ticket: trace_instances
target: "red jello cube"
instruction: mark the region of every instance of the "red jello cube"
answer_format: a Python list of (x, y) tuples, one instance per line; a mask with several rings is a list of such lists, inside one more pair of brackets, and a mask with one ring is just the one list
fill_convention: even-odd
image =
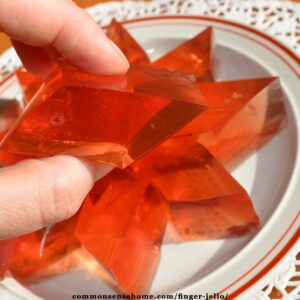
[[(211, 112), (207, 111), (207, 114), (192, 123), (184, 129), (194, 127), (195, 133), (200, 132), (197, 136), (197, 141), (203, 145), (220, 161), (230, 167), (234, 167), (246, 158), (253, 152), (265, 144), (272, 138), (282, 129), (286, 122), (286, 115), (283, 92), (282, 92), (278, 78), (266, 78), (235, 82), (240, 85), (234, 92), (232, 89), (232, 98), (224, 97), (224, 102), (242, 102), (243, 106), (230, 104), (230, 109), (233, 113), (224, 114), (224, 119), (222, 116), (222, 123), (210, 116), (218, 114), (213, 106)], [(222, 88), (231, 85), (228, 83), (217, 83), (214, 88), (208, 84), (201, 84), (201, 89), (207, 99), (214, 99), (213, 94), (222, 93)]]
[(85, 202), (81, 212), (76, 232), (76, 236), (83, 246), (108, 269), (119, 284), (122, 290), (128, 293), (140, 293), (147, 292), (151, 284), (160, 259), (160, 247), (163, 237), (167, 220), (167, 216), (165, 203), (157, 196), (153, 189), (147, 188), (143, 181), (139, 181), (131, 174), (127, 170), (123, 171), (115, 171), (109, 176), (113, 179), (105, 191), (95, 203), (95, 194), (90, 196)]
[(244, 234), (252, 230), (258, 226), (259, 222), (250, 199), (246, 192), (242, 187), (218, 161), (201, 145), (196, 143), (192, 137), (179, 137), (169, 139), (152, 152), (132, 166), (138, 165), (140, 174), (148, 174), (143, 170), (152, 170), (152, 177), (151, 184), (162, 198), (170, 202), (171, 212), (171, 219), (182, 240), (194, 240), (224, 238)]
[(16, 75), (18, 79), (25, 96), (25, 99), (26, 103), (29, 102), (42, 85), (44, 81), (40, 78), (35, 76), (30, 73), (23, 67), (16, 71)]
[(130, 64), (149, 64), (150, 62), (149, 58), (144, 50), (136, 41), (131, 35), (123, 26), (123, 25), (118, 22), (114, 19), (111, 23), (107, 28), (106, 34), (121, 50), (124, 54)]
[(50, 76), (43, 88), (29, 103), (24, 114), (17, 120), (1, 143), (2, 148), (10, 152), (35, 156), (44, 156), (60, 154), (69, 154), (124, 168), (136, 159), (144, 154), (183, 127), (205, 109), (203, 98), (198, 86), (193, 82), (193, 76), (145, 66), (132, 66), (126, 76), (112, 77), (86, 74), (72, 67), (63, 65)]
[(77, 220), (77, 215), (75, 217), (52, 226), (49, 226), (39, 231), (14, 239), (14, 246), (10, 248), (9, 259), (9, 269), (15, 278), (20, 279), (26, 278), (31, 276), (35, 276), (42, 270), (58, 260), (79, 246), (79, 244), (73, 235), (75, 229), (75, 225)]
[(168, 69), (191, 73), (195, 75), (196, 79), (200, 82), (205, 81), (213, 81), (212, 72), (212, 65), (213, 61), (212, 56), (213, 46), (213, 31), (211, 27), (210, 27), (205, 30), (193, 38), (182, 44), (173, 50), (169, 52), (154, 62), (153, 63), (154, 66), (164, 67)]

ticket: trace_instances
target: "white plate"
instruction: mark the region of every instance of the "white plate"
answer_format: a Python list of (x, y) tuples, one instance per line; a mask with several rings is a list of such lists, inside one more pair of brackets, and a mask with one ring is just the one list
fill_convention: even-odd
[[(217, 47), (216, 52), (221, 59), (222, 67), (218, 75), (218, 80), (228, 80), (269, 76), (279, 76), (287, 99), (288, 123), (285, 129), (274, 139), (232, 173), (250, 194), (262, 224), (261, 229), (253, 236), (227, 240), (193, 242), (180, 245), (164, 245), (162, 249), (162, 259), (150, 293), (168, 294), (180, 291), (187, 294), (201, 294), (217, 292), (228, 293), (238, 296), (242, 293), (248, 299), (245, 293), (262, 277), (269, 273), (273, 267), (292, 247), (298, 240), (300, 219), (299, 215), (300, 201), (299, 155), (300, 89), (300, 69), (299, 58), (272, 38), (248, 27), (224, 20), (200, 17), (156, 17), (125, 22), (126, 27), (147, 51), (153, 60), (185, 40), (194, 36), (208, 26), (214, 26)], [(62, 275), (28, 287), (34, 293), (46, 299), (70, 299), (72, 294), (108, 293), (106, 286), (99, 290), (99, 279), (83, 276), (83, 272), (75, 272), (71, 275)], [(13, 284), (11, 280), (6, 282), (9, 287)]]

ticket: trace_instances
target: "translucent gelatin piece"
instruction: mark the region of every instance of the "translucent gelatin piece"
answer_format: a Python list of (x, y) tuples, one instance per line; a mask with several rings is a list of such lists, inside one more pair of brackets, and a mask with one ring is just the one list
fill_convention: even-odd
[(87, 199), (82, 209), (75, 235), (85, 248), (107, 268), (115, 279), (119, 284), (122, 290), (128, 293), (140, 293), (147, 292), (150, 286), (157, 268), (160, 258), (160, 249), (167, 221), (166, 207), (164, 203), (151, 188), (147, 188), (143, 181), (139, 182), (134, 176), (126, 171), (115, 171), (110, 175), (112, 179), (110, 183), (97, 202), (94, 201), (95, 195)]
[[(259, 222), (250, 199), (246, 192), (243, 188), (230, 174), (202, 145), (196, 143), (192, 137), (178, 137), (169, 139), (140, 161), (136, 162), (133, 166), (139, 164), (141, 174), (144, 174), (144, 170), (148, 168), (153, 170), (151, 183), (158, 193), (166, 200), (170, 202), (171, 212), (171, 219), (175, 226), (182, 240), (192, 240), (230, 237), (228, 236), (243, 234), (257, 227)], [(219, 222), (208, 222), (212, 214), (219, 218)]]
[(152, 64), (156, 66), (163, 67), (168, 69), (181, 71), (190, 73), (194, 74), (198, 82), (207, 81), (213, 81), (212, 72), (212, 64), (213, 62), (212, 53), (214, 45), (213, 44), (213, 31), (211, 26), (203, 31), (193, 38), (180, 45), (157, 60)]
[[(15, 239), (15, 243), (10, 253), (9, 268), (10, 272), (18, 279), (26, 278), (30, 276), (37, 276), (42, 270), (63, 257), (73, 250), (80, 246), (79, 244), (73, 235), (75, 229), (75, 225), (77, 220), (77, 215), (68, 220), (62, 222), (55, 225), (46, 227), (46, 228), (31, 234), (26, 235)], [(60, 272), (64, 272), (63, 268)]]
[(218, 82), (200, 83), (199, 86), (207, 102), (208, 106), (207, 110), (178, 132), (175, 136), (188, 135), (195, 135), (210, 132), (214, 132), (218, 130), (236, 114), (246, 107), (258, 94), (262, 92), (271, 85), (273, 81), (276, 81), (277, 77), (271, 77), (269, 78), (263, 78), (242, 80), (232, 81)]
[(259, 227), (259, 222), (250, 199), (246, 193), (229, 196), (222, 196), (205, 200), (185, 202), (177, 202), (170, 205), (170, 213), (172, 221), (182, 241), (206, 240), (213, 239), (218, 239), (238, 237), (252, 232)]
[(42, 85), (45, 82), (40, 78), (35, 76), (30, 73), (23, 67), (16, 71), (16, 75), (23, 91), (25, 96), (25, 102), (29, 102)]
[(13, 165), (25, 159), (31, 158), (30, 156), (26, 156), (24, 155), (11, 153), (7, 151), (3, 150), (0, 150), (0, 167), (2, 166), (6, 166)]
[(36, 156), (45, 156), (65, 153), (86, 158), (124, 168), (133, 161), (144, 154), (183, 127), (206, 108), (200, 89), (194, 82), (192, 76), (145, 66), (136, 65), (131, 67), (126, 76), (112, 77), (87, 74), (67, 65), (63, 65), (50, 76), (45, 85), (28, 105), (24, 113), (13, 125), (1, 144), (4, 149), (14, 153)]
[(131, 35), (123, 26), (122, 24), (113, 19), (111, 23), (107, 28), (106, 34), (121, 50), (124, 54), (130, 64), (149, 64), (150, 62), (149, 58), (144, 50), (136, 41)]
[[(0, 148), (0, 166), (12, 165), (25, 159), (32, 158), (29, 156), (18, 154), (12, 153), (5, 150), (1, 150)], [(3, 139), (7, 132), (0, 132), (0, 141)]]
[(166, 200), (174, 202), (191, 201), (196, 201), (210, 199), (222, 196), (229, 196), (237, 194), (242, 194), (246, 193), (242, 187), (220, 163), (201, 145), (196, 143), (192, 137), (184, 137), (180, 138), (172, 138), (167, 140), (146, 157), (148, 161), (142, 159), (139, 162), (142, 170), (148, 166), (142, 166), (144, 161), (152, 167), (154, 175), (151, 182), (160, 193)]
[(51, 277), (56, 275), (60, 275), (64, 273), (68, 273), (69, 275), (64, 274), (64, 278), (68, 278), (68, 275), (72, 278), (72, 274), (80, 272), (82, 276), (91, 277), (94, 275), (101, 279), (107, 284), (112, 287), (116, 290), (118, 289), (117, 284), (106, 269), (90, 254), (88, 252), (85, 248), (80, 247), (63, 256), (58, 260), (52, 264), (44, 268), (39, 272), (37, 276), (32, 276), (28, 278), (24, 278), (22, 281), (22, 284), (33, 284), (37, 282), (37, 281), (51, 279)]
[[(261, 80), (261, 82), (266, 81), (266, 86), (257, 92), (249, 101), (221, 126), (214, 131), (201, 133), (197, 135), (197, 141), (205, 146), (216, 158), (229, 167), (234, 167), (250, 155), (253, 151), (258, 149), (264, 145), (282, 129), (286, 122), (286, 113), (283, 93), (278, 78), (270, 78), (268, 79), (257, 79), (252, 82)], [(251, 86), (249, 83), (249, 91)]]

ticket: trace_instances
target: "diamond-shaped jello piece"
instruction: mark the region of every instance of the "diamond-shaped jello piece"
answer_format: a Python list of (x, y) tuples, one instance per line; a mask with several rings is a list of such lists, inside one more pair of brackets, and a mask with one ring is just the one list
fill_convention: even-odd
[(195, 142), (192, 137), (170, 138), (143, 159), (134, 163), (140, 166), (140, 171), (144, 174), (143, 170), (150, 167), (154, 171), (151, 182), (156, 191), (166, 200), (170, 202), (171, 212), (171, 219), (182, 240), (193, 240), (221, 238), (244, 234), (252, 230), (258, 226), (259, 222), (251, 201), (245, 190), (203, 146)]
[(269, 78), (264, 78), (244, 80), (217, 82), (200, 83), (199, 86), (207, 102), (209, 108), (186, 126), (174, 135), (176, 136), (195, 135), (212, 131), (216, 131), (226, 124), (234, 115), (242, 110), (248, 104), (250, 104), (254, 97), (265, 90), (276, 78), (273, 77)]
[(31, 74), (24, 68), (22, 67), (16, 71), (16, 75), (23, 91), (25, 96), (25, 101), (27, 102), (31, 100), (31, 99), (43, 84), (43, 80), (42, 79)]
[[(197, 141), (202, 144), (220, 161), (230, 167), (236, 166), (253, 152), (265, 144), (279, 132), (285, 124), (286, 120), (286, 113), (283, 93), (278, 78), (265, 78), (260, 79), (246, 80), (235, 82), (236, 90), (232, 89), (231, 83), (225, 83), (211, 84), (201, 84), (201, 89), (206, 98), (211, 100), (216, 99), (216, 103), (221, 102), (221, 98), (213, 95), (224, 95), (224, 105), (230, 107), (224, 111), (213, 104), (211, 110), (207, 110), (206, 115), (194, 121), (182, 130), (193, 129), (195, 133), (200, 132), (197, 136)], [(232, 91), (232, 97), (229, 96)], [(218, 111), (221, 112), (219, 116)]]
[(160, 259), (160, 249), (167, 221), (166, 207), (164, 201), (161, 200), (151, 188), (146, 189), (146, 185), (135, 178), (126, 170), (124, 171), (115, 171), (110, 175), (113, 179), (99, 199), (95, 201), (95, 193), (90, 195), (82, 208), (77, 228), (75, 235), (85, 248), (107, 268), (118, 283), (123, 291), (136, 294), (147, 292), (151, 284)]
[(210, 27), (203, 31), (193, 38), (182, 44), (173, 50), (169, 52), (154, 62), (153, 61), (153, 65), (161, 67), (164, 67), (168, 69), (181, 71), (191, 73), (195, 75), (197, 81), (213, 81), (212, 72), (212, 66), (213, 60), (212, 56), (213, 46), (213, 31), (211, 27)]
[(139, 65), (132, 66), (125, 76), (116, 76), (112, 77), (87, 74), (67, 65), (57, 68), (47, 81), (44, 86), (29, 103), (24, 113), (14, 124), (1, 143), (3, 149), (16, 153), (37, 156), (45, 156), (59, 154), (69, 154), (124, 168), (137, 158), (144, 154), (183, 127), (205, 109), (203, 98), (198, 86), (193, 82), (193, 76)]
[(114, 19), (111, 23), (107, 28), (106, 34), (121, 50), (124, 54), (130, 64), (149, 64), (150, 62), (149, 58), (144, 50), (136, 41), (131, 35), (123, 26), (123, 25), (118, 22)]
[(66, 255), (71, 251), (79, 247), (79, 244), (73, 235), (75, 226), (78, 217), (76, 216), (68, 220), (46, 228), (31, 234), (26, 235), (15, 239), (14, 243), (14, 247), (11, 248), (9, 263), (9, 269), (14, 276), (16, 278), (20, 279), (38, 275), (39, 272), (61, 258)]

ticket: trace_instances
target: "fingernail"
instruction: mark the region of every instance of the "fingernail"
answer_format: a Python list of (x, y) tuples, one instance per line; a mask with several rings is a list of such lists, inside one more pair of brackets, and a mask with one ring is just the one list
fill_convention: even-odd
[(129, 67), (129, 63), (127, 59), (124, 54), (120, 49), (114, 42), (109, 39), (110, 42), (112, 46), (116, 51), (122, 58), (126, 64), (127, 66), (127, 70)]

